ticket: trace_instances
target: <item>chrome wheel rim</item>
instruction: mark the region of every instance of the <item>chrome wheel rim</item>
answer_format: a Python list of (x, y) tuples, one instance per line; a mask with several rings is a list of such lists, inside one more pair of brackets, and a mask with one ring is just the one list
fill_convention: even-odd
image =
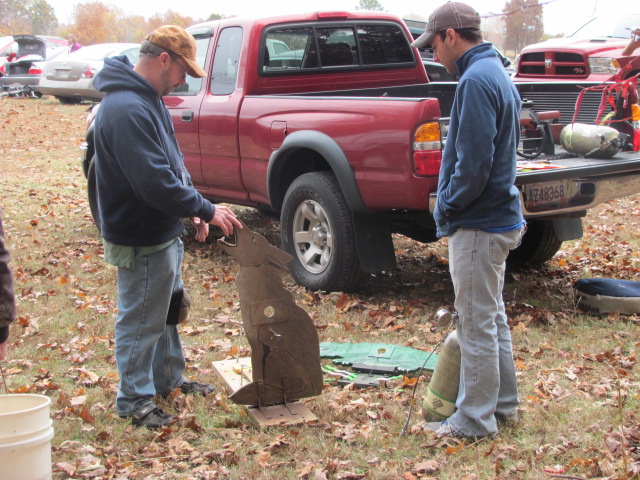
[(300, 262), (307, 271), (316, 274), (322, 273), (329, 266), (333, 247), (333, 237), (326, 213), (322, 206), (317, 202), (312, 200), (306, 200), (297, 207), (293, 220), (293, 240), (295, 251)]

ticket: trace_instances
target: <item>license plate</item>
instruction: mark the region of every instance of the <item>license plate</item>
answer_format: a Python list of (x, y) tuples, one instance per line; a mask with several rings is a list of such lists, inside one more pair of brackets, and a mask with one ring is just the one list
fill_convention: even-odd
[(56, 70), (56, 78), (63, 79), (69, 78), (69, 71), (67, 70)]
[(569, 204), (570, 194), (567, 180), (560, 180), (541, 183), (527, 184), (525, 190), (525, 204), (528, 211), (538, 211), (554, 207), (561, 207)]

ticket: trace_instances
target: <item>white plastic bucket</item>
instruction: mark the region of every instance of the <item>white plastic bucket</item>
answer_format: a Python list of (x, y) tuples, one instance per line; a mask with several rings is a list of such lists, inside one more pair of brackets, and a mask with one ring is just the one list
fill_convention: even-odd
[(43, 395), (29, 394), (13, 394), (11, 395), (0, 395), (0, 480), (48, 480), (52, 478), (51, 457), (51, 440), (55, 434), (50, 417), (50, 398)]

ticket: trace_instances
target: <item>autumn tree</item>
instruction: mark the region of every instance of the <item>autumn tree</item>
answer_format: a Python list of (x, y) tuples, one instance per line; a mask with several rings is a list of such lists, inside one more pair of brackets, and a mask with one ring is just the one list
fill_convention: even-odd
[(503, 8), (505, 29), (505, 48), (518, 52), (525, 46), (539, 41), (544, 33), (543, 14), (542, 7), (537, 0), (509, 0)]
[(10, 35), (22, 33), (31, 33), (31, 25), (23, 2), (16, 0), (0, 0), (0, 35)]
[(170, 9), (163, 14), (158, 13), (149, 18), (148, 23), (147, 21), (148, 30), (151, 31), (163, 25), (176, 25), (185, 28), (191, 25), (193, 21), (191, 17), (185, 17)]
[(0, 0), (0, 35), (27, 34), (40, 34), (45, 35), (54, 33), (58, 24), (53, 8), (44, 0), (32, 0), (28, 1), (12, 0)]
[(117, 31), (112, 27), (117, 24), (116, 19), (116, 14), (113, 9), (100, 2), (90, 2), (92, 3), (77, 4), (74, 8), (73, 14), (74, 20), (74, 26), (71, 32), (76, 34), (80, 43), (87, 45), (101, 43), (115, 42), (119, 41)]
[(147, 22), (143, 16), (123, 16), (118, 18), (117, 24), (118, 38), (119, 42), (141, 43), (150, 30), (148, 29)]
[(358, 5), (356, 6), (356, 10), (379, 11), (383, 11), (384, 9), (383, 7), (378, 0), (360, 0)]

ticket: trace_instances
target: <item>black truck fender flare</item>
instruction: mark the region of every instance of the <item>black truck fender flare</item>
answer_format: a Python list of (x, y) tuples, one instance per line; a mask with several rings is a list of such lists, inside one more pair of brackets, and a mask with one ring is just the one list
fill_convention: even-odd
[[(289, 158), (298, 151), (302, 149), (314, 151), (324, 159), (335, 175), (337, 179), (346, 202), (352, 212), (368, 212), (369, 210), (364, 204), (356, 182), (354, 173), (345, 154), (335, 140), (322, 132), (307, 130), (302, 130), (291, 133), (287, 136), (280, 147), (272, 153), (268, 161), (267, 176), (267, 189), (269, 202), (274, 211), (278, 211), (281, 207), (284, 196), (288, 187), (288, 179), (294, 180), (285, 171)], [(302, 166), (300, 174), (315, 170)]]
[[(373, 212), (365, 206), (356, 183), (355, 176), (346, 156), (335, 140), (322, 132), (301, 130), (287, 136), (279, 149), (273, 152), (269, 160), (267, 172), (267, 189), (270, 205), (274, 211), (279, 211), (289, 184), (296, 177), (286, 173), (291, 167), (287, 168), (289, 157), (301, 149), (310, 150), (321, 156), (335, 175), (351, 214), (360, 262), (363, 271), (373, 273), (395, 268), (396, 262), (389, 221), (385, 215)], [(315, 170), (303, 165), (300, 170), (295, 169), (298, 175)]]

